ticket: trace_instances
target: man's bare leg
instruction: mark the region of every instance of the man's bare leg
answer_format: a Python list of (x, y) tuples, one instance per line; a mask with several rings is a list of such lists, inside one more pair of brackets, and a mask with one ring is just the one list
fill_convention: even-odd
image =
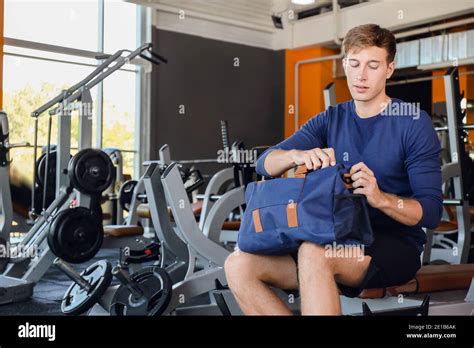
[(225, 265), (225, 270), (228, 284), (238, 303), (245, 315), (292, 315), (291, 311), (285, 303), (270, 289), (270, 285), (282, 289), (298, 289), (296, 265), (291, 256), (272, 256), (256, 255), (238, 251), (230, 255), (227, 259)]
[(302, 315), (341, 315), (341, 308), (338, 288), (336, 282), (350, 286), (356, 286), (361, 283), (367, 271), (371, 259), (369, 255), (362, 258), (354, 257), (327, 257), (325, 248), (305, 241), (300, 247), (298, 254), (298, 262), (301, 303), (301, 311)]

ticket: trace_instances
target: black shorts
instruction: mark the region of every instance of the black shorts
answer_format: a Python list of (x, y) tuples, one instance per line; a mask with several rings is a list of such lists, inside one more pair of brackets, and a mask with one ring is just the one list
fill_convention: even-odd
[[(421, 266), (420, 253), (414, 244), (407, 240), (392, 232), (374, 232), (374, 241), (372, 245), (364, 248), (364, 254), (372, 257), (369, 267), (365, 277), (359, 286), (353, 287), (337, 284), (342, 294), (348, 297), (357, 297), (364, 289), (388, 287), (403, 284), (412, 279)], [(293, 258), (297, 264), (297, 254), (292, 254)]]

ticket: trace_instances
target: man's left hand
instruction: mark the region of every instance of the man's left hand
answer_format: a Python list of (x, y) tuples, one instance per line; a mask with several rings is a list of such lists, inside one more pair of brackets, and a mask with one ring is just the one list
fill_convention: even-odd
[(373, 172), (369, 169), (365, 163), (359, 162), (351, 167), (350, 172), (353, 182), (352, 186), (356, 189), (352, 192), (355, 194), (361, 194), (365, 195), (370, 206), (374, 208), (380, 208), (384, 206), (386, 199), (384, 192), (379, 189), (376, 178)]

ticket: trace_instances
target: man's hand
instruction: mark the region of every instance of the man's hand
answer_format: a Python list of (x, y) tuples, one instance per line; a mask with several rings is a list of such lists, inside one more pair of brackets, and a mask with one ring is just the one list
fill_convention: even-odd
[(326, 148), (324, 149), (316, 148), (309, 150), (291, 150), (290, 157), (295, 165), (306, 165), (308, 170), (314, 170), (327, 167), (336, 165), (335, 153), (333, 148)]
[(386, 205), (387, 201), (385, 193), (380, 190), (373, 172), (362, 162), (359, 162), (351, 167), (350, 172), (353, 182), (352, 186), (356, 189), (352, 193), (358, 194), (362, 194), (366, 196), (368, 201), (369, 205), (375, 208), (381, 208)]

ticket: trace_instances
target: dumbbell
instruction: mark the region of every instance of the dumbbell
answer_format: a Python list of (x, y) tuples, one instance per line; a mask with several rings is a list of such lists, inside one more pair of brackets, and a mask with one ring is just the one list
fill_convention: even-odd
[[(104, 260), (94, 263), (79, 274), (68, 264), (58, 257), (53, 263), (73, 281), (63, 298), (61, 305), (62, 313), (69, 315), (78, 315), (84, 313), (97, 303), (106, 311), (112, 315), (125, 316), (139, 315), (144, 316), (154, 316), (162, 314), (167, 307), (171, 299), (172, 289), (172, 283), (167, 271), (157, 266), (146, 267), (129, 276), (120, 266), (111, 267), (110, 263)], [(120, 285), (109, 286), (113, 275), (120, 281)]]
[(107, 261), (101, 260), (93, 264), (80, 273), (76, 272), (68, 263), (57, 257), (54, 261), (54, 265), (71, 279), (73, 282), (66, 292), (62, 300), (61, 307), (62, 312), (67, 315), (78, 315), (83, 313), (90, 309), (94, 304), (99, 303), (105, 308), (109, 308), (111, 303), (107, 300), (112, 296), (106, 296), (107, 293), (114, 292), (119, 286), (109, 287), (112, 279), (111, 264)]
[(125, 316), (157, 316), (162, 314), (166, 309), (171, 299), (172, 293), (172, 282), (169, 275), (163, 268), (156, 266), (152, 266), (146, 267), (130, 275), (129, 275), (119, 266), (112, 268), (112, 274), (120, 281), (121, 286), (114, 292), (110, 307), (110, 315)]

